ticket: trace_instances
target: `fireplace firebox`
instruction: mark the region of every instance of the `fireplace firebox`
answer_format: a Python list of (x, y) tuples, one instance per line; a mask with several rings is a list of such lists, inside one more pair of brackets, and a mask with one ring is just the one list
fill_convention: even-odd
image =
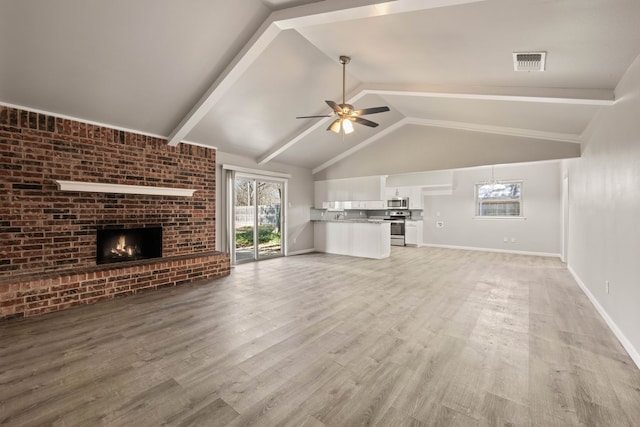
[(118, 229), (101, 229), (97, 231), (96, 264), (102, 264), (129, 261), (162, 257), (162, 227), (146, 227), (144, 228)]

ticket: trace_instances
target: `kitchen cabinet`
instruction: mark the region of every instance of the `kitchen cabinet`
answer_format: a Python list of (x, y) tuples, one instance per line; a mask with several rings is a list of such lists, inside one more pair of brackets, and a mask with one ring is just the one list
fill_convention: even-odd
[(321, 209), (323, 202), (330, 201), (356, 201), (385, 200), (386, 176), (374, 176), (372, 177), (351, 178), (320, 181), (314, 181), (314, 206)]
[(410, 197), (410, 194), (409, 187), (387, 187), (385, 191), (386, 198), (387, 200), (396, 197)]
[(422, 188), (418, 186), (401, 186), (397, 187), (387, 187), (385, 192), (387, 200), (396, 197), (404, 197), (409, 198), (409, 209), (418, 210), (423, 209), (423, 203)]
[(378, 259), (386, 258), (390, 256), (390, 222), (357, 222), (344, 220), (342, 221), (314, 221), (314, 246), (316, 251), (335, 254)]
[(365, 200), (363, 209), (374, 210), (381, 210), (386, 209), (386, 200), (369, 200), (371, 201), (366, 201)]
[(321, 207), (322, 209), (326, 209), (329, 211), (340, 211), (344, 210), (344, 207), (343, 202), (339, 201), (324, 201), (326, 202), (322, 202)]
[(355, 210), (381, 210), (386, 208), (386, 201), (380, 200), (371, 200), (363, 201), (355, 200), (353, 201), (326, 201), (322, 202), (318, 209), (326, 209), (330, 211)]
[(423, 202), (422, 187), (410, 187), (409, 205), (409, 209), (417, 210), (418, 209), (423, 210)]
[(419, 246), (422, 242), (423, 224), (423, 220), (405, 220), (405, 244), (411, 246)]

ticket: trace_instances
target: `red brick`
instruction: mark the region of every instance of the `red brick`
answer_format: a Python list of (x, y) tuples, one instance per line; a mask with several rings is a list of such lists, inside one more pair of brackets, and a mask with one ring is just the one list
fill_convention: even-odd
[[(15, 292), (42, 294), (49, 288), (56, 294), (78, 287), (81, 281), (116, 277), (115, 281), (108, 284), (110, 294), (132, 292), (129, 287), (132, 280), (144, 287), (156, 287), (180, 279), (197, 271), (204, 275), (229, 274), (228, 256), (224, 261), (226, 268), (213, 268), (206, 264), (217, 264), (220, 257), (196, 257), (186, 260), (91, 272), (88, 279), (84, 270), (95, 266), (95, 228), (121, 224), (130, 227), (152, 223), (164, 225), (164, 256), (188, 255), (194, 250), (209, 252), (215, 249), (215, 150), (185, 145), (168, 147), (165, 140), (0, 106), (0, 138), (0, 166), (4, 165), (7, 173), (0, 178), (0, 189), (9, 191), (10, 201), (0, 207), (0, 217), (15, 224), (0, 232), (3, 259), (8, 259), (10, 263), (0, 266), (0, 282), (8, 276), (27, 275), (33, 278), (21, 284), (0, 287), (0, 302), (13, 301), (14, 306), (2, 309), (0, 317), (22, 313), (28, 315), (65, 308), (65, 303), (29, 308), (14, 299)], [(198, 189), (195, 197), (187, 200), (173, 197), (128, 195), (115, 197), (90, 193), (74, 195), (57, 191), (53, 179), (119, 183), (139, 185), (141, 176), (147, 185), (168, 186), (187, 186)], [(57, 272), (66, 273), (53, 279), (39, 280), (39, 276)], [(36, 185), (25, 190), (13, 190), (12, 183)], [(50, 214), (51, 207), (68, 212)], [(138, 275), (132, 279), (122, 277), (128, 274)], [(169, 268), (173, 273), (155, 272)], [(189, 265), (191, 272), (184, 270)]]

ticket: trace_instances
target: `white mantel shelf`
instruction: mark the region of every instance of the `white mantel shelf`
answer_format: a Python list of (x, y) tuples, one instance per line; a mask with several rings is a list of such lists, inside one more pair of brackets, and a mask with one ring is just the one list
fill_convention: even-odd
[(57, 186), (60, 191), (79, 192), (95, 192), (104, 193), (127, 194), (153, 195), (168, 196), (173, 196), (192, 197), (196, 189), (188, 189), (165, 187), (113, 184), (90, 182), (69, 181), (59, 180), (54, 180)]

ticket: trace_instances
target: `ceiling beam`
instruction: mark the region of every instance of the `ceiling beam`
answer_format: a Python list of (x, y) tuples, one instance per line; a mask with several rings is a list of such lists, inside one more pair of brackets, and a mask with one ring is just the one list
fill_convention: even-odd
[[(325, 0), (320, 2), (284, 10), (289, 11), (299, 16), (280, 20), (278, 24), (279, 28), (285, 30), (352, 20), (424, 10), (487, 1), (485, 0), (349, 0), (347, 7), (344, 0)], [(297, 13), (297, 9), (303, 10), (303, 13)]]
[(168, 145), (175, 146), (182, 141), (239, 78), (279, 33), (279, 29), (269, 21), (265, 21), (254, 35), (249, 42), (227, 67), (174, 129), (170, 134), (168, 138)]
[(312, 25), (378, 16), (477, 2), (486, 0), (351, 0), (347, 2), (340, 0), (326, 0), (324, 1), (290, 8), (274, 12), (265, 20), (256, 32), (186, 115), (168, 136), (168, 145), (174, 146), (180, 143), (202, 119), (268, 46), (282, 30), (300, 28)]
[(450, 121), (434, 120), (418, 118), (408, 118), (407, 124), (413, 124), (418, 125), (470, 131), (519, 137), (575, 143), (577, 144), (581, 143), (581, 135), (575, 134), (553, 132), (539, 131), (527, 129), (507, 127)]
[(395, 85), (386, 85), (376, 84), (367, 86), (363, 90), (368, 94), (395, 96), (470, 99), (502, 101), (564, 104), (581, 105), (604, 106), (614, 105), (615, 100), (614, 89), (567, 88), (527, 87), (500, 87), (496, 86), (486, 87), (481, 86), (453, 87), (438, 85), (424, 85), (417, 87), (411, 87)]
[(388, 1), (376, 0), (352, 0), (346, 8), (344, 2), (334, 0), (286, 9), (271, 13), (241, 50), (169, 135), (167, 143), (171, 146), (175, 146), (180, 143), (264, 51), (282, 30), (305, 24), (310, 26), (313, 22), (330, 17), (335, 21), (340, 13), (345, 14), (348, 18), (374, 16), (383, 13), (372, 6), (383, 4), (388, 4)]

